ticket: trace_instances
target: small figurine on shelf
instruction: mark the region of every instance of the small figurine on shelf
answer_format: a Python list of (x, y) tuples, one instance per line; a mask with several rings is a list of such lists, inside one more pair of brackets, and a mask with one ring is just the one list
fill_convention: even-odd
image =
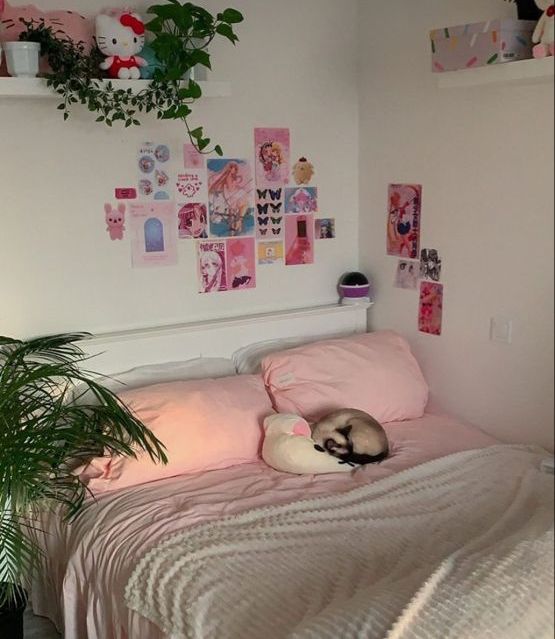
[(140, 68), (147, 65), (147, 61), (137, 55), (143, 48), (145, 41), (145, 28), (142, 19), (139, 15), (128, 10), (115, 10), (97, 16), (95, 21), (96, 31), (96, 39), (99, 50), (106, 56), (106, 60), (99, 65), (101, 69), (108, 72), (109, 76), (114, 79), (137, 79), (141, 77)]
[(543, 14), (540, 18), (532, 37), (534, 43), (533, 54), (535, 58), (542, 58), (555, 55), (555, 5), (553, 0), (535, 0), (538, 7), (543, 10)]

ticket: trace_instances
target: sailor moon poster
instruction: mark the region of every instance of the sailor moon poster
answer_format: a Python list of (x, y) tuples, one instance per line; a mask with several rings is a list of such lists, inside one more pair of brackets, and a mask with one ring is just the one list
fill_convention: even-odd
[(416, 259), (419, 255), (420, 239), (420, 228), (422, 189), (421, 185), (393, 184), (389, 186), (388, 201), (387, 242), (387, 255)]

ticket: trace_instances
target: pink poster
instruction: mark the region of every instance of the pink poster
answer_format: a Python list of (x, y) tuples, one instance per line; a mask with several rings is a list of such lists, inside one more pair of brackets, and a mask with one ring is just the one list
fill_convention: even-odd
[(313, 215), (287, 215), (285, 218), (285, 243), (286, 265), (297, 265), (310, 264), (314, 263), (314, 235), (315, 227)]
[(442, 332), (443, 291), (443, 285), (427, 281), (421, 283), (420, 294), (419, 325), (419, 329), (421, 332), (439, 336)]
[(179, 238), (205, 239), (208, 237), (207, 232), (207, 208), (205, 204), (201, 203), (190, 203), (178, 207), (178, 224)]
[(227, 290), (226, 267), (226, 246), (225, 241), (204, 241), (198, 243), (199, 292), (204, 293), (222, 292)]
[(227, 280), (229, 290), (251, 289), (256, 287), (256, 273), (255, 242), (254, 238), (227, 239)]
[(388, 255), (403, 257), (414, 259), (418, 257), (420, 240), (420, 226), (422, 191), (422, 186), (418, 185), (393, 184), (389, 186), (388, 201), (387, 246)]
[(285, 185), (289, 180), (290, 168), (290, 133), (289, 129), (283, 128), (257, 128), (255, 132), (256, 184), (259, 186)]
[(208, 164), (208, 183), (209, 223), (210, 235), (222, 238), (254, 235), (255, 227), (254, 211), (252, 199), (254, 190), (252, 173), (250, 164), (246, 160), (228, 159), (209, 159)]
[(184, 169), (205, 169), (205, 156), (198, 151), (196, 147), (192, 144), (186, 143), (183, 148), (184, 156)]
[(132, 267), (149, 267), (177, 265), (177, 235), (174, 214), (174, 208), (172, 202), (150, 202), (148, 203), (130, 203), (129, 208), (131, 221), (132, 239)]

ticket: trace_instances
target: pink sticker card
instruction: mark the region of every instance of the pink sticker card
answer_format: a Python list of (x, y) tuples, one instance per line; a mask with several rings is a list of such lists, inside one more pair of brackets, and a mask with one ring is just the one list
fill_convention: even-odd
[(227, 274), (228, 290), (252, 289), (256, 287), (256, 273), (255, 242), (254, 238), (239, 238), (227, 240)]
[(137, 162), (138, 168), (138, 190), (142, 199), (149, 200), (165, 201), (171, 199), (172, 180), (170, 170), (170, 150), (168, 145), (144, 142), (139, 149)]
[(443, 293), (443, 285), (427, 281), (421, 283), (420, 294), (419, 323), (419, 330), (424, 333), (440, 336), (442, 332)]
[(129, 205), (130, 211), (132, 235), (132, 267), (149, 267), (177, 265), (177, 232), (174, 215), (174, 208), (171, 202), (150, 202), (148, 203), (133, 203)]
[(184, 169), (204, 169), (206, 165), (205, 160), (205, 156), (197, 150), (195, 146), (190, 143), (186, 143), (183, 148), (184, 158)]
[(285, 255), (286, 265), (301, 265), (314, 263), (314, 219), (313, 215), (299, 215), (297, 216), (289, 215), (285, 217)]
[(115, 198), (120, 200), (137, 199), (137, 190), (134, 188), (115, 188)]
[(418, 185), (398, 184), (389, 185), (388, 200), (387, 245), (387, 254), (412, 259), (418, 258), (420, 241), (420, 227), (422, 192), (422, 186)]
[(253, 203), (253, 180), (251, 166), (246, 160), (228, 159), (209, 159), (208, 164), (208, 183), (209, 223), (210, 235), (223, 238), (241, 236), (253, 236), (255, 231), (255, 223)]
[(199, 293), (209, 293), (220, 292), (228, 290), (226, 275), (226, 245), (225, 241), (203, 241), (198, 243), (197, 248), (198, 275), (199, 277)]
[(205, 204), (201, 203), (191, 203), (178, 206), (178, 234), (180, 239), (188, 238), (193, 239), (205, 239), (208, 237), (207, 230), (207, 208)]
[(256, 180), (257, 186), (285, 185), (289, 181), (290, 167), (290, 133), (289, 129), (283, 128), (259, 128), (255, 130), (255, 154)]

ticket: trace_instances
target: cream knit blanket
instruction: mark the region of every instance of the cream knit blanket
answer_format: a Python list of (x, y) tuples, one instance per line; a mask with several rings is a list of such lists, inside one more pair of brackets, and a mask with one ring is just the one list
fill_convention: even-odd
[(140, 561), (128, 583), (126, 594), (127, 605), (156, 624), (172, 639), (379, 639), (553, 639), (553, 477), (540, 472), (541, 450), (515, 446), (497, 446), (482, 450), (465, 452), (436, 460), (344, 494), (254, 510), (185, 530), (157, 545)]

